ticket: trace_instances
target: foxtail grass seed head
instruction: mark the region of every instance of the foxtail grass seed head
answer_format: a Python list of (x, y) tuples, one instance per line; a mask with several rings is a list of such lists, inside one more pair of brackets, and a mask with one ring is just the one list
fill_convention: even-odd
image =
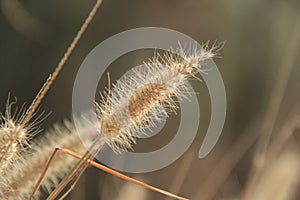
[[(202, 62), (215, 56), (222, 45), (216, 46), (214, 45), (211, 49), (207, 47), (200, 49), (194, 49), (187, 51), (182, 48), (163, 55), (156, 54), (155, 57), (146, 62), (144, 67), (134, 69), (130, 75), (126, 75), (103, 94), (103, 101), (97, 104), (97, 111), (99, 119), (98, 123), (83, 123), (79, 131), (86, 131), (88, 136), (92, 132), (100, 131), (104, 136), (107, 142), (117, 154), (132, 148), (138, 136), (145, 133), (145, 130), (154, 126), (159, 122), (177, 109), (177, 105), (173, 97), (180, 99), (187, 98), (190, 93), (186, 86), (188, 80), (192, 77), (197, 78), (196, 75), (199, 71), (205, 73), (202, 67)], [(28, 140), (35, 128), (36, 120), (30, 125), (22, 125), (22, 111), (19, 115), (11, 116), (11, 105), (8, 105), (5, 116), (2, 116), (2, 122), (0, 126), (0, 156), (1, 161), (0, 172), (1, 176), (0, 181), (0, 199), (24, 199), (28, 198), (34, 186), (50, 155), (57, 146), (64, 148), (70, 149), (80, 154), (84, 154), (84, 149), (77, 134), (77, 130), (72, 123), (66, 122), (64, 127), (60, 126), (56, 126), (55, 130), (47, 134), (38, 141), (32, 142), (32, 152), (20, 150), (23, 148), (29, 147)], [(48, 191), (55, 187), (59, 180), (69, 172), (76, 162), (73, 158), (58, 156), (51, 165), (41, 186)], [(18, 166), (11, 166), (12, 163), (17, 163)], [(19, 155), (24, 153), (24, 159)], [(38, 192), (35, 197), (39, 196)]]
[[(81, 154), (83, 154), (85, 150), (77, 133), (74, 124), (68, 121), (65, 121), (64, 125), (57, 125), (50, 131), (46, 133), (43, 137), (32, 143), (32, 151), (24, 155), (24, 159), (19, 162), (19, 167), (10, 169), (7, 174), (5, 184), (0, 185), (0, 199), (19, 200), (28, 199), (33, 189), (36, 182), (45, 166), (46, 163), (49, 157), (56, 147), (68, 148)], [(53, 161), (50, 168), (49, 168), (41, 185), (43, 189), (49, 192), (53, 190), (53, 189), (59, 182), (72, 168), (78, 161), (76, 159), (64, 154), (58, 154)], [(37, 200), (41, 193), (40, 190), (34, 195)], [(83, 130), (90, 131), (89, 127), (81, 127)]]
[(5, 115), (0, 115), (1, 119), (0, 120), (0, 176), (4, 176), (7, 170), (12, 167), (17, 166), (17, 162), (21, 159), (21, 155), (26, 149), (26, 148), (30, 147), (28, 142), (32, 134), (34, 134), (37, 130), (33, 123), (26, 126), (20, 126), (19, 120), (22, 114), (22, 108), (19, 112), (17, 111), (13, 115), (11, 110), (14, 103), (9, 103), (9, 99), (6, 108)]
[[(12, 184), (11, 184), (14, 178), (19, 186), (18, 179), (22, 186), (22, 181), (32, 181), (30, 175), (37, 174), (37, 171), (29, 171), (33, 174), (26, 175), (27, 172), (22, 170), (32, 165), (31, 158), (26, 158), (28, 161), (19, 156), (22, 154), (28, 154), (30, 151), (26, 151), (26, 147), (30, 147), (28, 142), (35, 134), (37, 130), (35, 125), (40, 122), (40, 118), (38, 116), (34, 121), (33, 118), (40, 104), (47, 93), (63, 67), (77, 45), (80, 39), (94, 17), (103, 0), (97, 0), (83, 24), (67, 50), (52, 74), (48, 78), (28, 109), (20, 112), (21, 115), (11, 117), (11, 104), (7, 106), (6, 116), (1, 115), (0, 126), (0, 195), (0, 199), (26, 199), (27, 196), (22, 196), (22, 192), (29, 193), (30, 191), (19, 189), (15, 190)], [(14, 177), (14, 173), (19, 173), (23, 175), (23, 179), (20, 177)], [(37, 152), (44, 152), (40, 149), (43, 147), (37, 145)], [(42, 153), (40, 154), (45, 160), (49, 156)], [(47, 148), (52, 150), (54, 148), (45, 145), (45, 148)], [(22, 161), (18, 167), (16, 160)], [(30, 184), (23, 186), (30, 188)], [(13, 195), (9, 197), (9, 191)], [(15, 194), (19, 197), (17, 198)]]
[(144, 66), (132, 70), (131, 75), (125, 75), (124, 78), (118, 81), (113, 85), (112, 89), (102, 94), (104, 100), (97, 105), (97, 111), (100, 122), (100, 131), (106, 136), (108, 143), (117, 154), (132, 148), (132, 144), (136, 142), (135, 138), (144, 133), (146, 129), (151, 128), (164, 118), (169, 116), (169, 113), (175, 111), (177, 106), (173, 98), (175, 96), (179, 99), (186, 98), (191, 93), (187, 89), (186, 84), (190, 77), (195, 77), (198, 72), (206, 73), (202, 66), (202, 62), (215, 56), (224, 43), (218, 45), (214, 44), (212, 48), (208, 48), (208, 43), (201, 49), (194, 48), (187, 50), (181, 47), (177, 50), (168, 52), (164, 55), (156, 54), (155, 57), (146, 62)]

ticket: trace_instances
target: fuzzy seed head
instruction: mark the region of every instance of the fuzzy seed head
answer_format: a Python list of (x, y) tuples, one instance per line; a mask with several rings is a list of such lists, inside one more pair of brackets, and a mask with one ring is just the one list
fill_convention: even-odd
[(8, 98), (5, 115), (0, 114), (0, 176), (0, 199), (8, 199), (3, 197), (3, 190), (7, 190), (11, 188), (9, 181), (11, 176), (16, 176), (11, 174), (11, 170), (20, 170), (21, 164), (23, 161), (25, 155), (31, 147), (28, 141), (37, 133), (38, 129), (37, 125), (41, 120), (40, 116), (36, 117), (34, 121), (25, 125), (21, 125), (20, 121), (21, 121), (24, 111), (24, 107), (18, 110), (16, 107), (14, 114), (11, 111), (13, 106), (15, 102), (10, 103)]
[(130, 117), (136, 122), (146, 121), (145, 117), (151, 108), (156, 104), (165, 100), (165, 99), (168, 94), (168, 90), (162, 85), (155, 83), (149, 83), (149, 84), (142, 86), (135, 91), (134, 92), (131, 96), (129, 100), (129, 106), (128, 106)]
[[(32, 143), (32, 152), (26, 152), (23, 159), (18, 162), (19, 167), (15, 167), (8, 170), (4, 181), (0, 179), (2, 183), (0, 186), (0, 199), (19, 200), (28, 199), (33, 189), (36, 182), (45, 166), (46, 163), (51, 154), (57, 146), (64, 148), (70, 149), (82, 155), (85, 151), (80, 139), (77, 134), (74, 124), (68, 121), (65, 121), (64, 125), (57, 125), (50, 131), (46, 133), (41, 139), (37, 140)], [(58, 153), (55, 157), (50, 166), (41, 185), (43, 189), (49, 192), (53, 190), (53, 189), (66, 174), (69, 173), (72, 168), (78, 161), (68, 155)], [(40, 190), (35, 194), (34, 199), (39, 199), (41, 192)], [(83, 130), (89, 132), (91, 131), (89, 127), (79, 127)]]
[(26, 136), (27, 134), (27, 130), (19, 125), (15, 123), (15, 121), (11, 119), (7, 119), (3, 118), (3, 122), (0, 126), (0, 174), (3, 175), (7, 172), (5, 171), (10, 168), (13, 164), (19, 160), (21, 152), (25, 149), (24, 148), (25, 144), (27, 144)]
[(118, 133), (119, 135), (120, 128), (116, 122), (115, 121), (112, 115), (107, 115), (109, 116), (103, 116), (102, 120), (101, 121), (101, 131), (105, 133), (106, 133), (107, 138), (113, 138), (117, 137)]
[(114, 85), (110, 91), (103, 95), (104, 100), (97, 105), (98, 115), (100, 122), (100, 127), (101, 133), (105, 135), (108, 140), (108, 143), (117, 154), (132, 148), (132, 146), (135, 142), (135, 138), (142, 134), (144, 134), (145, 130), (154, 126), (165, 117), (168, 117), (169, 113), (175, 111), (177, 106), (173, 99), (174, 95), (180, 100), (187, 97), (191, 91), (188, 91), (186, 85), (190, 77), (194, 77), (199, 72), (205, 72), (201, 66), (202, 62), (215, 56), (217, 52), (224, 44), (216, 45), (209, 49), (207, 43), (205, 48), (185, 51), (182, 47), (175, 51), (171, 51), (162, 56), (158, 54), (153, 58), (146, 62), (143, 67), (136, 68), (132, 70), (130, 75), (126, 75)]

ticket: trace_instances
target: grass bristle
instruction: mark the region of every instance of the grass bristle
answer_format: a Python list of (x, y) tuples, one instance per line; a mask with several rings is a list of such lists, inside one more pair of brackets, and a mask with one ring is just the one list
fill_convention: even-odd
[(130, 75), (126, 75), (113, 86), (112, 89), (102, 95), (104, 100), (97, 105), (101, 132), (109, 139), (109, 144), (117, 154), (132, 148), (132, 146), (135, 142), (135, 138), (144, 133), (146, 129), (153, 127), (162, 119), (169, 116), (169, 112), (173, 112), (178, 108), (172, 97), (176, 96), (180, 100), (187, 97), (190, 93), (187, 88), (186, 85), (190, 77), (195, 77), (196, 74), (203, 71), (202, 62), (215, 56), (217, 51), (223, 45), (215, 45), (211, 48), (206, 47), (199, 49), (196, 48), (185, 51), (182, 47), (175, 51), (171, 51), (162, 56), (158, 54), (153, 58), (146, 62), (144, 66), (132, 70)]

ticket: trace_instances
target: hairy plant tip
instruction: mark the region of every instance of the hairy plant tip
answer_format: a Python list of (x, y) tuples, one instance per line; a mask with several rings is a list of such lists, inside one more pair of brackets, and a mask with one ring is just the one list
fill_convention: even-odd
[[(7, 180), (6, 187), (0, 187), (0, 199), (6, 199), (19, 200), (28, 199), (36, 183), (36, 182), (45, 166), (46, 162), (57, 146), (70, 149), (83, 154), (85, 150), (78, 135), (74, 124), (68, 121), (65, 121), (63, 126), (59, 125), (55, 125), (53, 129), (46, 133), (43, 137), (32, 143), (32, 152), (26, 154), (20, 163), (18, 168), (12, 168), (7, 174)], [(72, 168), (78, 161), (70, 156), (62, 154), (58, 154), (54, 159), (49, 168), (41, 185), (43, 189), (48, 192), (52, 191), (59, 182)], [(40, 195), (42, 190), (39, 190), (34, 197), (37, 200)]]
[(37, 125), (39, 122), (40, 116), (32, 123), (28, 124), (25, 126), (20, 125), (20, 119), (24, 112), (24, 106), (18, 112), (18, 108), (12, 115), (12, 107), (16, 102), (9, 103), (9, 99), (8, 99), (6, 108), (5, 115), (0, 113), (0, 118), (1, 116), (0, 123), (0, 175), (2, 176), (2, 180), (5, 180), (5, 176), (6, 172), (9, 168), (16, 167), (18, 162), (22, 157), (21, 155), (25, 152), (27, 148), (30, 148), (29, 141), (34, 134), (39, 131)]
[(100, 123), (100, 131), (107, 139), (108, 143), (116, 153), (121, 153), (128, 149), (132, 149), (132, 145), (136, 143), (136, 137), (145, 134), (145, 130), (155, 126), (160, 121), (166, 117), (168, 117), (171, 112), (175, 112), (178, 107), (173, 98), (175, 96), (180, 100), (187, 98), (191, 92), (187, 88), (187, 83), (190, 77), (196, 77), (196, 73), (205, 71), (201, 65), (203, 61), (213, 58), (224, 44), (222, 43), (218, 45), (214, 44), (212, 48), (208, 48), (208, 42), (204, 48), (198, 49), (197, 48), (186, 50), (180, 46), (180, 48), (174, 51), (172, 50), (164, 55), (157, 54), (141, 67), (134, 68), (128, 73), (123, 76), (123, 78), (112, 85), (112, 89), (107, 89), (101, 96), (103, 100), (97, 104), (97, 111)]

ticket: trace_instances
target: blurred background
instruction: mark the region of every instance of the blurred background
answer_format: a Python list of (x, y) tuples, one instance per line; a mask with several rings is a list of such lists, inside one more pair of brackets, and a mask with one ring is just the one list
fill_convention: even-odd
[[(224, 1), (194, 0), (177, 1), (171, 0), (130, 0), (104, 0), (93, 21), (43, 102), (40, 109), (51, 114), (42, 124), (42, 129), (45, 130), (71, 116), (72, 89), (77, 71), (85, 58), (92, 49), (110, 36), (129, 29), (149, 26), (169, 28), (183, 33), (200, 42), (210, 40), (227, 41), (225, 46), (220, 52), (222, 58), (214, 59), (222, 75), (226, 89), (228, 104), (227, 116), (224, 129), (220, 139), (211, 153), (205, 158), (200, 160), (197, 155), (210, 119), (210, 101), (205, 83), (193, 82), (194, 91), (199, 92), (198, 98), (201, 109), (201, 121), (197, 137), (193, 144), (183, 156), (171, 165), (155, 172), (140, 174), (126, 174), (132, 177), (192, 199), (300, 199), (300, 151), (299, 147), (300, 107), (300, 78), (300, 54), (299, 50), (300, 38), (300, 2), (295, 0), (255, 0), (251, 1), (233, 0)], [(19, 105), (30, 103), (48, 76), (53, 70), (93, 5), (95, 1), (63, 0), (42, 1), (30, 0), (25, 1), (11, 0), (1, 0), (0, 19), (0, 98), (1, 112), (5, 112), (5, 106), (8, 96), (17, 97)], [(166, 199), (164, 196), (129, 183), (95, 169), (89, 168), (74, 191), (69, 195), (68, 199), (108, 200), (113, 199)], [(136, 149), (147, 152), (168, 143), (171, 139), (180, 119), (174, 115), (160, 134), (152, 138), (139, 140)], [(123, 56), (112, 64), (109, 69), (113, 81), (123, 75), (120, 68), (138, 65), (153, 55), (153, 51), (146, 50), (133, 52)], [(99, 86), (99, 91), (107, 83), (104, 77)]]

